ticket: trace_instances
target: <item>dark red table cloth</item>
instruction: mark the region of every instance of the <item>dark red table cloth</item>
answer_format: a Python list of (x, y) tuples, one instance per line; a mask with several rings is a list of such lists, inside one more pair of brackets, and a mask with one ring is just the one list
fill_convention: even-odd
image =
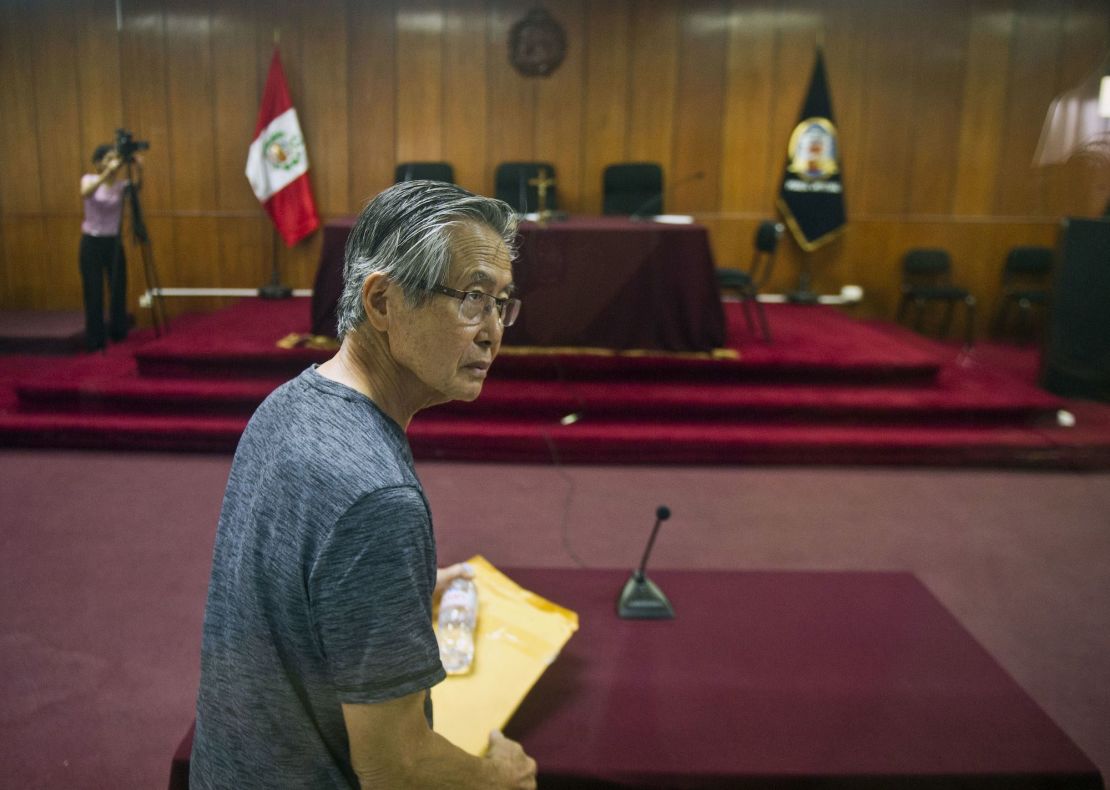
[[(627, 572), (595, 570), (521, 569), (507, 571), (520, 584), (580, 613), (580, 628), (526, 699), (506, 729), (539, 763), (541, 788), (648, 787), (703, 788), (771, 787), (1010, 788), (1102, 788), (1097, 768), (913, 575), (900, 573), (652, 572), (677, 611), (674, 621), (622, 621), (615, 615), (615, 602)], [(178, 779), (187, 774), (189, 736), (181, 746), (173, 768)]]
[[(725, 344), (725, 323), (707, 231), (703, 226), (636, 222), (624, 217), (574, 217), (542, 227), (529, 221), (520, 224), (519, 257), (514, 264), (514, 276), (524, 307), (516, 324), (506, 330), (504, 342), (509, 345), (568, 346), (679, 351), (707, 351)], [(343, 250), (352, 219), (327, 224), (313, 296), (313, 333), (334, 335), (335, 305), (341, 287)]]

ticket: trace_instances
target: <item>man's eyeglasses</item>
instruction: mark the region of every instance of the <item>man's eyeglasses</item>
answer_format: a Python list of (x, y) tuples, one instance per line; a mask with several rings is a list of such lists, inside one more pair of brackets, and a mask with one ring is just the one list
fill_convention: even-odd
[(459, 300), (459, 319), (468, 324), (477, 324), (490, 314), (495, 306), (499, 314), (500, 322), (503, 327), (509, 327), (514, 323), (519, 314), (521, 306), (521, 300), (514, 298), (499, 298), (480, 291), (461, 291), (443, 286), (432, 286), (429, 291), (445, 295)]

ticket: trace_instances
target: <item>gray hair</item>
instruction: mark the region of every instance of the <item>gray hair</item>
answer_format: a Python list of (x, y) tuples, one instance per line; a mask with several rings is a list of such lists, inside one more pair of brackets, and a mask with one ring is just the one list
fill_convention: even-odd
[(365, 206), (355, 223), (345, 244), (344, 285), (337, 308), (337, 332), (340, 340), (367, 319), (361, 292), (366, 279), (373, 272), (382, 272), (400, 286), (409, 304), (417, 307), (429, 298), (428, 288), (443, 284), (451, 262), (451, 233), (458, 226), (469, 223), (487, 227), (499, 236), (513, 257), (518, 221), (510, 206), (502, 201), (476, 195), (454, 184), (424, 180), (413, 180), (396, 184), (382, 192)]

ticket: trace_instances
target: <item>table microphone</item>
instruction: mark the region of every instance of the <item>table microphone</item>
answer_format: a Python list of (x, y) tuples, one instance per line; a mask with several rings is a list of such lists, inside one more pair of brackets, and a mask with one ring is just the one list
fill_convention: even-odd
[(618, 601), (618, 615), (625, 619), (674, 619), (674, 612), (672, 606), (664, 594), (645, 574), (645, 569), (661, 523), (669, 518), (671, 513), (668, 507), (661, 505), (656, 509), (656, 520), (639, 567), (625, 584)]

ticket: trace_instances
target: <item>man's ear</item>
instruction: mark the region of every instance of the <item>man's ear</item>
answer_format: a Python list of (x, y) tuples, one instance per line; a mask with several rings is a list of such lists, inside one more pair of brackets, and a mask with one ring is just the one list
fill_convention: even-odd
[(383, 272), (373, 272), (364, 281), (361, 292), (362, 305), (366, 313), (368, 322), (375, 330), (384, 332), (388, 329), (389, 313), (387, 295), (391, 282)]

